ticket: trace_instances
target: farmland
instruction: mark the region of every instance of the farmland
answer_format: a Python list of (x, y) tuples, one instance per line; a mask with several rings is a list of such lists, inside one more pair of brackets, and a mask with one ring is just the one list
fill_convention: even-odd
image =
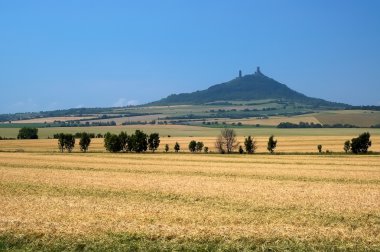
[(108, 249), (117, 250), (259, 250), (271, 249), (278, 250), (380, 250), (380, 161), (378, 156), (326, 155), (253, 155), (177, 154), (173, 153), (145, 154), (76, 153), (66, 154), (48, 152), (22, 153), (0, 152), (0, 233), (0, 244), (1, 248), (39, 250), (83, 250), (87, 249), (104, 250)]
[[(216, 154), (214, 143), (221, 128), (180, 125), (127, 125), (129, 126), (39, 128), (39, 140), (0, 140), (0, 249), (10, 250), (79, 251), (95, 250), (144, 251), (307, 251), (311, 250), (376, 251), (380, 249), (380, 136), (380, 129), (367, 128), (323, 129), (283, 129), (267, 127), (247, 127), (235, 128), (241, 146), (246, 136), (252, 135), (257, 142), (257, 154), (234, 154), (226, 155)], [(148, 133), (159, 132), (161, 143), (156, 153), (106, 153), (103, 138), (93, 138), (88, 153), (81, 153), (77, 141), (72, 153), (59, 153), (56, 139), (49, 139), (56, 133), (92, 132), (98, 133), (127, 131), (131, 135), (137, 128)], [(368, 155), (343, 154), (343, 142), (369, 130), (373, 142)], [(211, 153), (189, 153), (188, 145), (191, 140), (202, 141)], [(266, 147), (268, 138), (272, 133), (278, 141), (275, 155), (268, 154)], [(16, 138), (19, 128), (0, 128), (0, 136)], [(318, 143), (330, 153), (317, 154)], [(174, 153), (173, 148), (177, 141), (181, 147), (180, 153)], [(169, 153), (164, 153), (165, 143), (170, 146)]]
[[(316, 153), (318, 144), (322, 145), (324, 151), (327, 150), (339, 153), (343, 152), (343, 143), (356, 135), (328, 136), (323, 135), (317, 136), (296, 136), (289, 135), (275, 137), (278, 141), (276, 152), (281, 153)], [(40, 139), (36, 140), (0, 140), (0, 151), (13, 152), (59, 152), (56, 139)], [(173, 152), (173, 147), (177, 141), (181, 147), (181, 152), (189, 152), (188, 145), (191, 140), (201, 141), (208, 147), (210, 151), (217, 152), (214, 145), (215, 141), (215, 137), (172, 137), (162, 136), (160, 146), (157, 152), (163, 152), (165, 144), (168, 144), (170, 148), (170, 152)], [(102, 138), (96, 138), (92, 140), (89, 150), (91, 152), (106, 152), (104, 146), (104, 142)], [(254, 138), (256, 139), (258, 148), (257, 149), (257, 153), (267, 153), (266, 146), (267, 146), (268, 136), (261, 135)], [(380, 152), (380, 135), (376, 135), (371, 137), (373, 144), (370, 150), (374, 152)], [(77, 144), (75, 145), (74, 152), (80, 152), (78, 141), (77, 139)], [(237, 139), (242, 146), (244, 142), (244, 137), (241, 136)]]
[[(151, 125), (146, 125), (109, 126), (89, 127), (57, 127), (39, 128), (38, 132), (39, 138), (52, 138), (54, 134), (62, 132), (65, 133), (87, 132), (103, 134), (107, 132), (116, 133), (123, 131), (130, 133), (138, 129), (148, 133), (157, 132), (162, 136), (193, 137), (213, 137), (218, 135), (221, 129), (221, 126), (213, 128), (209, 127), (185, 125)], [(364, 131), (369, 131), (373, 136), (380, 135), (380, 129), (372, 128), (337, 128), (333, 129), (327, 128), (317, 129), (319, 128), (311, 129), (304, 128), (290, 129), (282, 129), (270, 127), (236, 127), (235, 129), (238, 135), (243, 136), (251, 135), (256, 136), (268, 136), (272, 134), (279, 136), (348, 136), (353, 137)], [(0, 137), (16, 138), (20, 127), (9, 128), (3, 127), (5, 128), (0, 127)]]

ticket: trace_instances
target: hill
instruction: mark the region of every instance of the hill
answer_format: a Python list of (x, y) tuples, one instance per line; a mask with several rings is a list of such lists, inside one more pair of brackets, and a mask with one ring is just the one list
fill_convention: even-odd
[(263, 74), (258, 67), (256, 72), (254, 74), (242, 76), (240, 71), (239, 77), (224, 83), (214, 85), (205, 90), (189, 93), (173, 94), (163, 99), (147, 104), (150, 105), (170, 105), (193, 104), (205, 104), (214, 102), (229, 101), (244, 101), (270, 99), (275, 99), (283, 101), (299, 103), (316, 107), (346, 108), (350, 105), (339, 103), (331, 102), (321, 99), (309, 97), (291, 89), (287, 86)]

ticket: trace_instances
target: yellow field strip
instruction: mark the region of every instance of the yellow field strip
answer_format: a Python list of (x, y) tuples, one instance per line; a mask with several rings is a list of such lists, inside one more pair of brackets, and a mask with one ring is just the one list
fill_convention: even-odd
[[(317, 152), (317, 145), (320, 144), (323, 146), (323, 151), (343, 152), (343, 145), (346, 140), (350, 140), (353, 136), (304, 136), (300, 137), (294, 136), (284, 136), (280, 137), (275, 137), (278, 141), (276, 152)], [(0, 151), (14, 151), (37, 152), (58, 152), (58, 141), (55, 139), (40, 139), (36, 140), (0, 140)], [(161, 137), (161, 142), (158, 151), (163, 152), (164, 150), (165, 144), (169, 144), (170, 152), (173, 152), (174, 143), (178, 142), (181, 147), (181, 152), (188, 152), (188, 145), (191, 140), (203, 141), (210, 151), (216, 151), (214, 145), (216, 137)], [(98, 139), (96, 138), (92, 140), (89, 151), (100, 152), (105, 152), (104, 143), (102, 138)], [(268, 137), (256, 137), (258, 147), (257, 152), (263, 153), (268, 151), (266, 149)], [(369, 150), (377, 152), (380, 152), (380, 136), (372, 136), (371, 139), (373, 143)], [(79, 152), (79, 140), (78, 138), (73, 152)], [(238, 140), (243, 147), (244, 145), (244, 137), (239, 137)]]

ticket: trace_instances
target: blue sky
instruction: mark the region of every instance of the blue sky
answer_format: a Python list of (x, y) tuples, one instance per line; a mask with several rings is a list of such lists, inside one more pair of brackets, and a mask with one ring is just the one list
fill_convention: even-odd
[(187, 92), (204, 89), (211, 85), (227, 81), (235, 77), (240, 69), (246, 74), (254, 72), (256, 66), (261, 66), (262, 72), (298, 91), (310, 96), (358, 105), (365, 104), (380, 105), (380, 1), (372, 0), (343, 1), (265, 0), (259, 1), (183, 0), (137, 1), (37, 1), (0, 0), (0, 84), (1, 88), (0, 113), (48, 110), (78, 107), (97, 107), (139, 104), (159, 99), (172, 93)]

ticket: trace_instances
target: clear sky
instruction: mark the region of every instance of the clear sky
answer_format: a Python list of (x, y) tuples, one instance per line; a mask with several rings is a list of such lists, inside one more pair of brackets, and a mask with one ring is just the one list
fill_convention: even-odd
[(159, 99), (173, 93), (186, 92), (204, 89), (211, 85), (227, 81), (237, 76), (239, 68), (246, 74), (254, 72), (256, 66), (260, 66), (263, 73), (306, 95), (356, 105), (380, 105), (380, 1), (376, 0), (317, 0), (313, 1), (297, 0), (247, 0), (211, 0), (93, 1), (70, 0), (60, 1), (38, 1), (0, 0), (0, 113), (48, 110), (77, 107), (97, 107), (139, 104)]

